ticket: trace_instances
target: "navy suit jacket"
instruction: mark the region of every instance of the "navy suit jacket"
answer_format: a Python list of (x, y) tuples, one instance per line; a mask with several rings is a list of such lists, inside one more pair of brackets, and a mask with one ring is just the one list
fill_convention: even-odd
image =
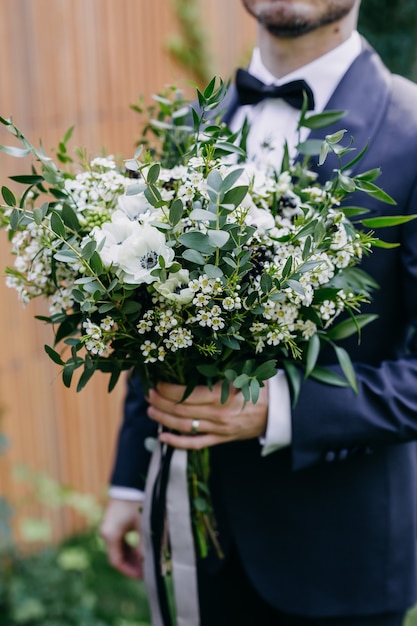
[[(359, 384), (357, 396), (350, 388), (332, 387), (310, 379), (303, 383), (300, 398), (292, 414), (293, 439), (291, 447), (261, 458), (259, 441), (251, 440), (220, 445), (212, 449), (212, 488), (221, 538), (226, 548), (232, 538), (253, 584), (266, 600), (282, 611), (310, 616), (369, 614), (404, 610), (416, 601), (417, 401), (417, 336), (413, 331), (417, 318), (417, 220), (380, 233), (382, 238), (401, 243), (401, 247), (388, 250), (377, 249), (363, 261), (363, 267), (381, 286), (364, 312), (378, 313), (379, 319), (363, 330), (360, 344), (355, 336), (342, 344), (350, 351)], [(368, 151), (355, 169), (383, 168), (378, 184), (398, 201), (394, 208), (362, 194), (352, 200), (369, 208), (370, 215), (417, 213), (417, 85), (389, 73), (375, 52), (366, 46), (337, 87), (326, 108), (347, 110), (347, 116), (333, 128), (313, 132), (311, 137), (321, 137), (343, 127), (354, 137), (354, 145), (359, 149), (368, 144)], [(145, 437), (155, 433), (155, 426), (146, 416), (146, 405), (137, 379), (129, 388), (111, 484), (143, 488), (148, 459), (143, 442)], [(336, 164), (329, 159), (318, 171), (322, 180), (328, 178)], [(229, 115), (233, 114), (237, 99), (231, 87)], [(328, 354), (327, 363), (338, 370)]]

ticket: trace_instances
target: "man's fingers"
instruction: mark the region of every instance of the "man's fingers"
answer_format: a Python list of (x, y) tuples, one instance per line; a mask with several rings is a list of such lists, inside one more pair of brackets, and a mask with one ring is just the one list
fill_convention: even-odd
[(160, 441), (179, 449), (185, 449), (189, 450), (192, 449), (197, 450), (226, 442), (233, 439), (228, 437), (212, 434), (204, 434), (195, 436), (193, 435), (175, 435), (174, 433), (164, 432), (159, 435)]
[(142, 555), (140, 550), (127, 544), (123, 539), (121, 542), (108, 543), (108, 555), (109, 561), (113, 567), (125, 575), (132, 578), (142, 578), (143, 572)]

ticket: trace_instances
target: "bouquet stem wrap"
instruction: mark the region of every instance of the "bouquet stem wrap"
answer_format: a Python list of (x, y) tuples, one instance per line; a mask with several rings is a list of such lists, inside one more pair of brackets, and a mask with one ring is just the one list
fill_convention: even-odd
[(150, 606), (153, 626), (172, 626), (165, 585), (161, 569), (161, 556), (165, 513), (166, 509), (170, 542), (177, 626), (200, 626), (199, 613), (195, 549), (191, 523), (191, 515), (188, 491), (187, 466), (188, 451), (170, 448), (166, 449), (157, 441), (152, 457), (147, 479), (145, 494), (145, 504), (143, 513), (141, 534), (143, 543), (144, 555), (145, 580)]

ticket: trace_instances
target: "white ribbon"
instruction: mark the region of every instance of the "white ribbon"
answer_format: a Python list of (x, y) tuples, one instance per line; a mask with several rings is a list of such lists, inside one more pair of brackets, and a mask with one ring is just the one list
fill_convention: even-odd
[(143, 547), (144, 567), (144, 580), (151, 612), (152, 626), (165, 626), (163, 620), (158, 600), (158, 593), (155, 574), (156, 570), (152, 541), (151, 515), (152, 511), (152, 501), (154, 488), (160, 468), (162, 456), (162, 452), (161, 445), (158, 440), (155, 446), (148, 471), (145, 489), (145, 496), (143, 510), (141, 518), (141, 539)]
[[(177, 626), (196, 626), (200, 625), (195, 550), (191, 522), (191, 518), (187, 476), (187, 451), (175, 449), (173, 453), (170, 465), (166, 497), (166, 505), (169, 537), (170, 541)], [(153, 492), (160, 468), (162, 455), (161, 443), (157, 442), (152, 457), (146, 482), (144, 508), (142, 516), (141, 531), (144, 559), (144, 578), (151, 612), (152, 626), (165, 626), (158, 601), (158, 594), (155, 575), (156, 567), (152, 543), (151, 513)]]
[(172, 562), (174, 593), (177, 617), (177, 626), (200, 626), (195, 548), (193, 537), (187, 475), (187, 450), (175, 449), (171, 461), (167, 491), (167, 507), (168, 529), (170, 541)]

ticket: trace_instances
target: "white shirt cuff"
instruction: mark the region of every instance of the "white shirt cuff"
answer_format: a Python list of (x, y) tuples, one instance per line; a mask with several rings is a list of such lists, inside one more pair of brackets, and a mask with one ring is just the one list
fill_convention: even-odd
[(130, 501), (143, 502), (145, 495), (143, 491), (132, 488), (115, 486), (110, 486), (108, 494), (110, 498)]
[(292, 436), (291, 407), (291, 401), (288, 383), (284, 370), (279, 370), (275, 376), (268, 381), (268, 413), (266, 435), (261, 439), (262, 449), (261, 455), (266, 456), (273, 452), (291, 444)]

